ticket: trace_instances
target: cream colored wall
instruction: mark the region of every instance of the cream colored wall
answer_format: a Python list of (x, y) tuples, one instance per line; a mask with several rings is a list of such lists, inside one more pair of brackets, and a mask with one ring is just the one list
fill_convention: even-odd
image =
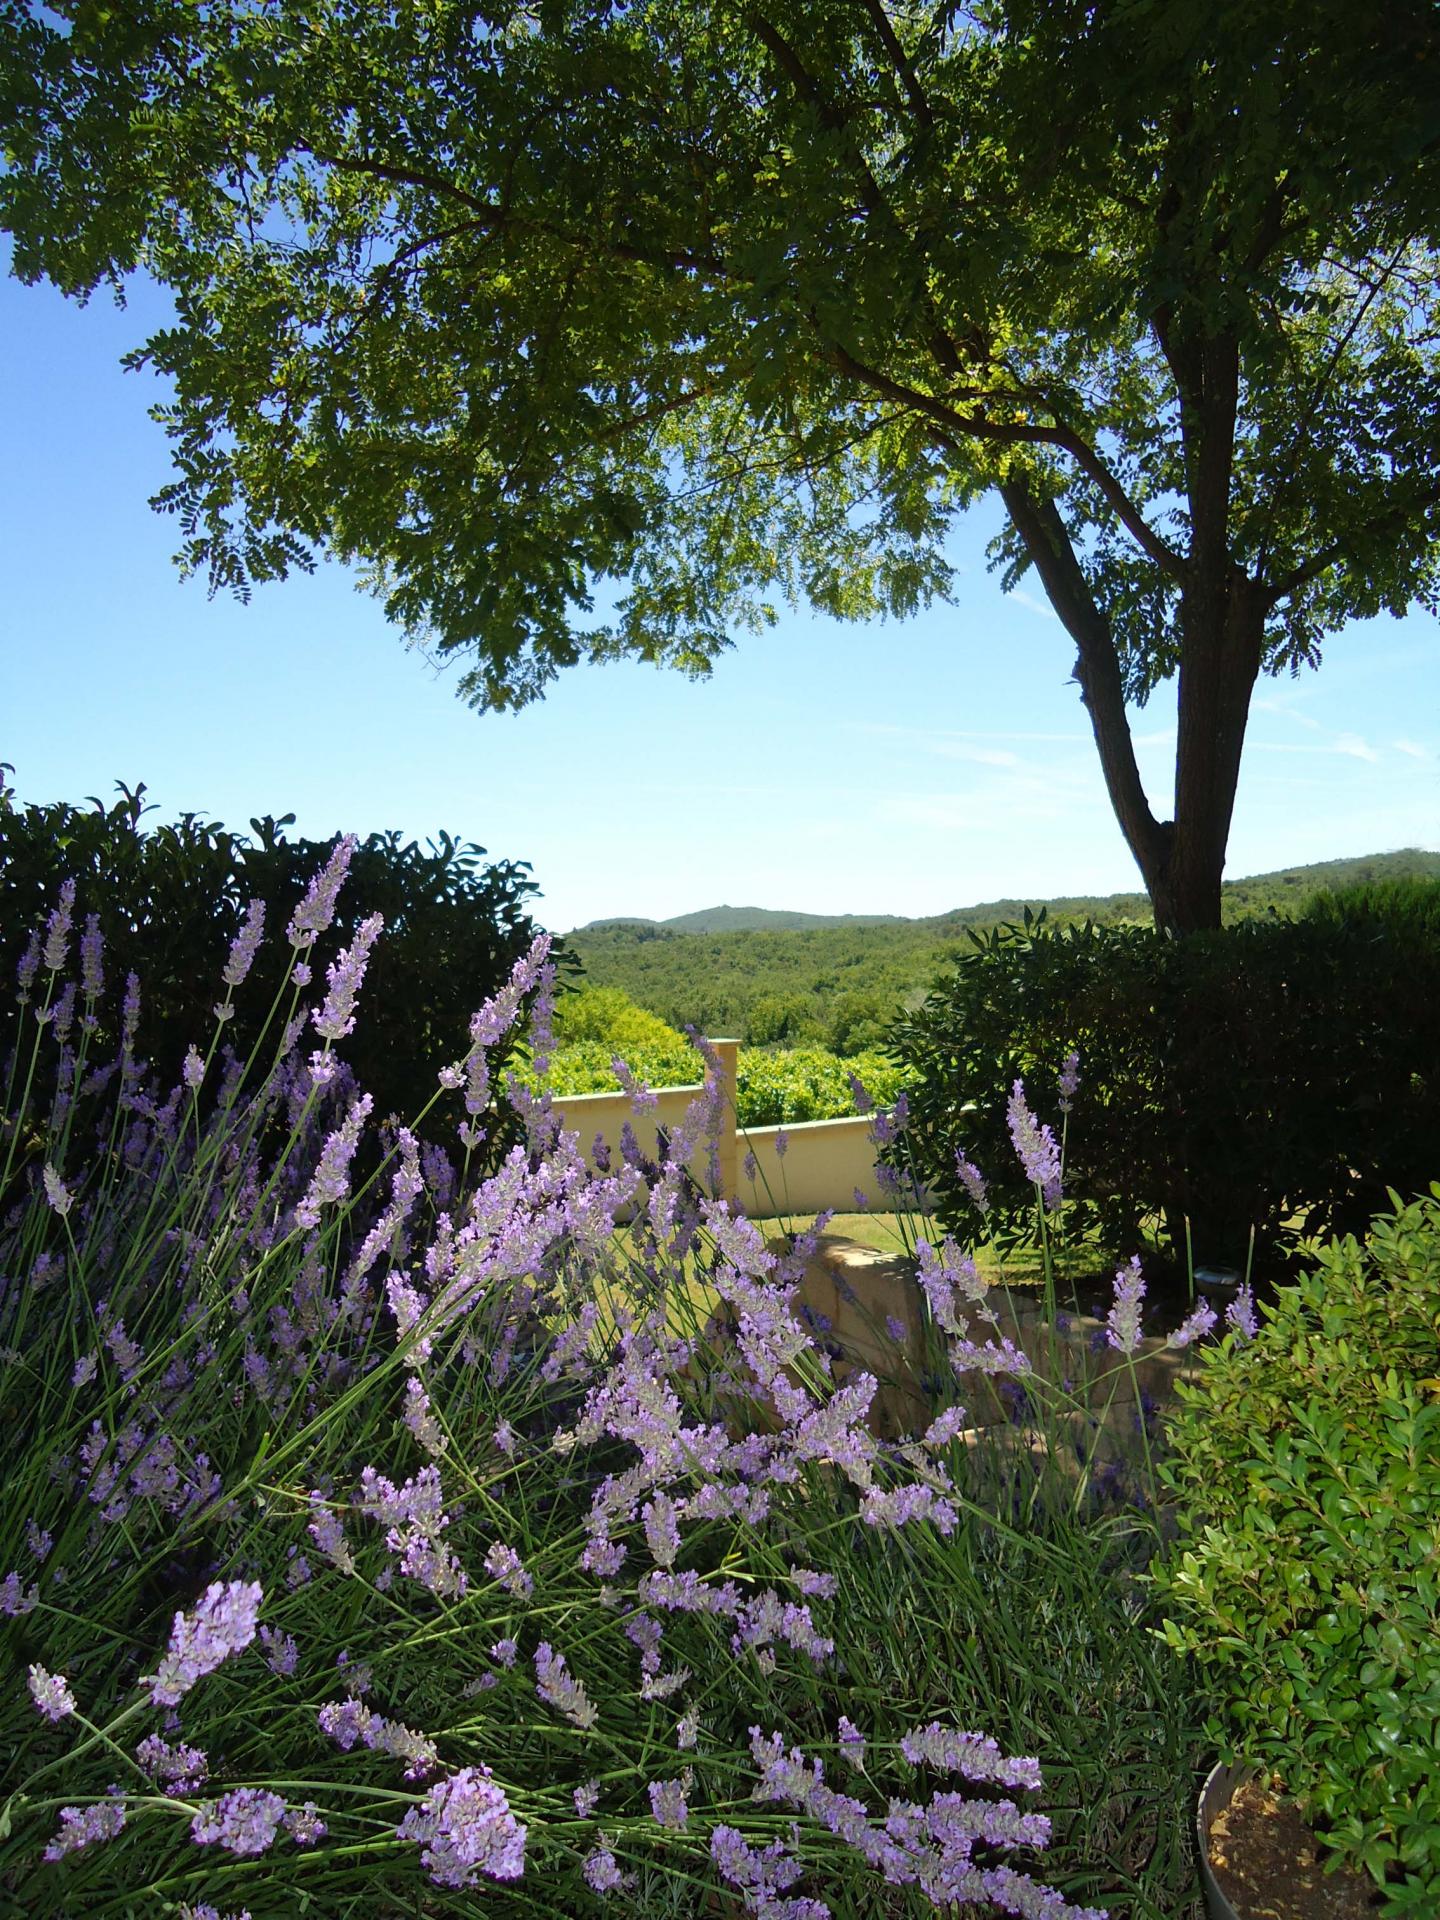
[[(890, 1206), (877, 1177), (869, 1120), (860, 1116), (723, 1133), (720, 1144), (722, 1192), (738, 1199), (745, 1213), (759, 1218), (776, 1214), (813, 1214), (827, 1208), (847, 1212), (855, 1211), (857, 1188), (870, 1206)], [(593, 1142), (599, 1134), (617, 1162), (621, 1130), (628, 1119), (646, 1156), (656, 1152), (657, 1128), (673, 1133), (701, 1089), (697, 1086), (657, 1090), (657, 1107), (636, 1117), (628, 1095), (618, 1092), (556, 1098), (566, 1130), (576, 1132), (587, 1159), (593, 1160)], [(732, 1116), (738, 1043), (730, 1040), (711, 1041), (720, 1057)], [(709, 1190), (704, 1149), (691, 1163), (691, 1172)], [(757, 1169), (752, 1180), (744, 1172), (746, 1152), (753, 1154)], [(783, 1157), (776, 1153), (776, 1139), (783, 1131), (788, 1147)]]

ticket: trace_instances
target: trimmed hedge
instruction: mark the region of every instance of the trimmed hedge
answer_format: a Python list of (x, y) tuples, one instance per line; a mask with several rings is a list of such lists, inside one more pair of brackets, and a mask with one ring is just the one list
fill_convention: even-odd
[[(1082, 1082), (1069, 1127), (1066, 1188), (1077, 1229), (1096, 1228), (1111, 1249), (1134, 1247), (1148, 1217), (1161, 1216), (1174, 1254), (1183, 1258), (1188, 1218), (1197, 1260), (1243, 1262), (1252, 1225), (1261, 1251), (1275, 1246), (1283, 1222), (1300, 1213), (1315, 1232), (1355, 1230), (1385, 1203), (1387, 1187), (1422, 1191), (1440, 1170), (1440, 943), (1416, 915), (1346, 922), (1255, 922), (1178, 939), (1149, 928), (1050, 927), (1040, 919), (974, 936), (975, 948), (896, 1031), (894, 1044), (919, 1081), (911, 1096), (911, 1152), (948, 1225), (970, 1235), (993, 1228), (1019, 1236), (1033, 1225), (1033, 1195), (1017, 1167), (1006, 1130), (1005, 1095), (1018, 1077), (1042, 1117), (1055, 1119), (1057, 1075), (1068, 1050), (1080, 1050)], [(989, 1181), (993, 1210), (988, 1223), (974, 1209), (956, 1174), (957, 1148), (979, 1165)]]
[[(251, 820), (253, 839), (187, 812), (176, 824), (142, 828), (144, 784), (111, 806), (21, 805), (0, 786), (0, 1063), (14, 1046), (18, 1011), (9, 987), (33, 927), (44, 922), (66, 877), (77, 880), (76, 925), (95, 912), (105, 939), (105, 978), (118, 986), (132, 969), (142, 982), (138, 1056), (151, 1062), (163, 1090), (175, 1083), (188, 1043), (213, 1029), (212, 1005), (222, 997), (221, 971), (252, 896), (266, 903), (266, 952), (283, 945), (288, 919), (337, 841), (286, 840), (294, 815)], [(375, 1114), (412, 1119), (436, 1092), (435, 1063), (456, 1058), (467, 1049), (469, 1017), (504, 981), (537, 932), (527, 904), (538, 891), (524, 862), (485, 863), (485, 848), (442, 834), (425, 849), (391, 832), (372, 834), (356, 848), (331, 929), (314, 960), (317, 987), (323, 995), (326, 963), (371, 912), (382, 912), (386, 927), (372, 957), (364, 988), (364, 1017), (337, 1049), (375, 1100)], [(236, 995), (235, 1030), (250, 1039), (259, 1032), (274, 993), (276, 966), (261, 964)], [(89, 1048), (91, 1063), (110, 1057), (119, 1036), (103, 1027)], [(461, 1116), (453, 1096), (443, 1108), (448, 1121)]]

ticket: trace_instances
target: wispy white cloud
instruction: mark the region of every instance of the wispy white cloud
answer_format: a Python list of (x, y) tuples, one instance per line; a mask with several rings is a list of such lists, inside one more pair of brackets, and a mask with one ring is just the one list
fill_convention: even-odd
[(1340, 755), (1378, 764), (1381, 757), (1360, 735), (1347, 733), (1339, 736), (1333, 744), (1333, 751)]
[(1048, 603), (1020, 588), (1015, 588), (1009, 594), (1007, 599), (1039, 616), (1052, 621), (1057, 619), (1057, 615)]
[(1259, 695), (1253, 698), (1251, 704), (1252, 713), (1278, 716), (1314, 731), (1324, 731), (1322, 723), (1299, 709), (1292, 701), (1278, 696)]
[(1391, 743), (1395, 750), (1412, 758), (1423, 761), (1429, 761), (1432, 757), (1431, 753), (1423, 746), (1409, 739), (1397, 739)]

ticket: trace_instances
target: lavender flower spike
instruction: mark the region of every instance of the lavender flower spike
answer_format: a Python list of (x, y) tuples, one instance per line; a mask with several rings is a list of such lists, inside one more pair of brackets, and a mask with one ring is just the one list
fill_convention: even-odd
[(352, 947), (342, 950), (327, 970), (329, 992), (321, 1011), (314, 1016), (315, 1027), (323, 1038), (334, 1041), (348, 1035), (355, 1027), (354, 1009), (357, 996), (364, 979), (371, 950), (384, 925), (383, 915), (375, 912), (361, 924)]
[(957, 1172), (972, 1203), (982, 1215), (988, 1213), (990, 1204), (985, 1179), (976, 1165), (967, 1158), (963, 1151), (957, 1149), (955, 1157)]
[(191, 1822), (191, 1835), (198, 1845), (218, 1843), (228, 1851), (241, 1856), (253, 1856), (266, 1852), (275, 1840), (287, 1804), (281, 1796), (266, 1790), (242, 1787), (222, 1794), (218, 1800), (202, 1803)]
[(296, 909), (287, 927), (287, 936), (292, 948), (309, 949), (317, 937), (328, 929), (334, 918), (336, 902), (358, 842), (356, 835), (350, 833), (338, 841), (324, 869), (312, 881), (305, 898)]
[(1214, 1309), (1206, 1302), (1199, 1302), (1180, 1326), (1169, 1335), (1168, 1343), (1172, 1348), (1183, 1349), (1210, 1332), (1216, 1323), (1217, 1316)]
[(81, 941), (81, 959), (82, 993), (87, 1000), (92, 1001), (98, 998), (103, 990), (103, 936), (100, 931), (98, 915), (92, 913), (87, 917)]
[(1132, 1256), (1128, 1266), (1116, 1270), (1113, 1303), (1106, 1320), (1106, 1338), (1112, 1347), (1124, 1353), (1134, 1354), (1142, 1343), (1141, 1310), (1145, 1289), (1139, 1256)]
[(431, 1789), (421, 1806), (410, 1809), (397, 1831), (397, 1838), (421, 1843), (421, 1857), (435, 1885), (464, 1889), (476, 1884), (479, 1873), (497, 1880), (515, 1880), (524, 1875), (526, 1828), (514, 1819), (504, 1792), (491, 1780), (489, 1768), (466, 1768)]
[(1058, 1082), (1060, 1112), (1067, 1115), (1071, 1112), (1074, 1098), (1080, 1082), (1078, 1050), (1072, 1048), (1067, 1054), (1063, 1063)]
[(175, 1614), (169, 1647), (157, 1673), (147, 1678), (152, 1705), (175, 1706), (200, 1678), (217, 1669), (227, 1658), (249, 1646), (256, 1636), (258, 1611), (264, 1594), (259, 1583), (230, 1582), (209, 1585), (191, 1614)]
[(66, 964), (69, 937), (73, 923), (73, 913), (76, 891), (76, 881), (72, 878), (62, 882), (57, 906), (49, 916), (43, 954), (43, 964), (51, 974), (60, 971)]
[(60, 1809), (61, 1827), (54, 1840), (44, 1849), (43, 1859), (54, 1863), (69, 1854), (93, 1844), (114, 1838), (126, 1824), (126, 1805), (122, 1798), (110, 1798), (83, 1809), (71, 1806)]
[(263, 933), (265, 914), (265, 902), (257, 897), (248, 901), (246, 920), (231, 946), (227, 963), (222, 972), (222, 978), (227, 987), (234, 989), (243, 984), (253, 964)]
[(317, 1167), (305, 1195), (296, 1209), (295, 1218), (300, 1226), (310, 1229), (318, 1224), (322, 1207), (328, 1204), (341, 1205), (349, 1192), (349, 1167), (359, 1142), (360, 1135), (373, 1107), (373, 1097), (365, 1092), (352, 1103), (344, 1123), (327, 1138)]
[(73, 1197), (55, 1170), (47, 1162), (42, 1171), (42, 1179), (47, 1200), (54, 1212), (63, 1218), (68, 1214), (73, 1203)]
[(1050, 1211), (1057, 1209), (1061, 1198), (1061, 1160), (1059, 1146), (1050, 1127), (1039, 1123), (1027, 1103), (1022, 1080), (1016, 1078), (1007, 1107), (1007, 1119), (1014, 1148), (1027, 1178), (1040, 1189), (1044, 1207)]
[(1253, 1340), (1257, 1335), (1259, 1328), (1252, 1288), (1246, 1280), (1226, 1309), (1225, 1318), (1230, 1328), (1246, 1341)]
[(56, 1722), (75, 1712), (76, 1703), (74, 1695), (63, 1675), (49, 1673), (40, 1666), (32, 1664), (28, 1672), (28, 1686), (37, 1710), (46, 1718)]

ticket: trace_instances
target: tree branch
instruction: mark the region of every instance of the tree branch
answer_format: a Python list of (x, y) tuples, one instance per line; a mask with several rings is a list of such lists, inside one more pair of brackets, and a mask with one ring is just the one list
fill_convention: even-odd
[(1354, 544), (1382, 535), (1389, 530), (1402, 528), (1416, 515), (1440, 504), (1440, 481), (1409, 501), (1389, 509), (1334, 540), (1309, 560), (1293, 569), (1272, 586), (1264, 596), (1263, 604), (1267, 612), (1321, 575)]
[(1095, 601), (1054, 503), (1037, 498), (1022, 480), (1006, 480), (998, 490), (1054, 608), (1077, 646), (1076, 678), (1090, 719), (1110, 798), (1126, 838), (1149, 887), (1164, 864), (1173, 835), (1173, 824), (1156, 820), (1140, 779), (1126, 710), (1119, 659), (1109, 625)]
[(908, 386), (863, 363), (841, 346), (828, 344), (826, 350), (837, 367), (890, 398), (901, 401), (940, 424), (947, 432), (1007, 444), (1048, 445), (1069, 455), (1099, 489), (1140, 549), (1170, 577), (1183, 581), (1187, 563), (1150, 526), (1118, 480), (1095, 451), (1083, 438), (1067, 428), (1022, 422), (996, 422), (979, 413), (960, 414), (937, 397)]
[(864, 0), (865, 8), (895, 72), (901, 79), (917, 120), (927, 129), (933, 126), (933, 113), (913, 66), (905, 52), (885, 9), (884, 0)]
[(682, 249), (658, 249), (641, 247), (594, 233), (574, 235), (548, 222), (518, 216), (471, 193), (444, 178), (410, 167), (400, 166), (368, 156), (352, 157), (327, 153), (301, 142), (296, 151), (307, 153), (317, 161), (338, 171), (360, 174), (394, 184), (412, 186), (451, 199), (471, 210), (475, 225), (500, 233), (508, 231), (535, 233), (583, 250), (597, 250), (624, 261), (710, 275), (722, 279), (729, 277), (723, 262), (719, 258)]

